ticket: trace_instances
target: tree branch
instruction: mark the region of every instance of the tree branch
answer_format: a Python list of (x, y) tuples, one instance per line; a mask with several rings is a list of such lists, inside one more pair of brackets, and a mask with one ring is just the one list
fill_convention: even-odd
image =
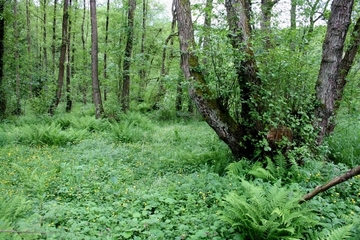
[(299, 202), (301, 204), (313, 198), (320, 193), (323, 192), (336, 185), (346, 181), (354, 177), (355, 176), (360, 175), (360, 165), (350, 170), (343, 175), (338, 177), (336, 177), (324, 185), (318, 186), (311, 192), (303, 196)]

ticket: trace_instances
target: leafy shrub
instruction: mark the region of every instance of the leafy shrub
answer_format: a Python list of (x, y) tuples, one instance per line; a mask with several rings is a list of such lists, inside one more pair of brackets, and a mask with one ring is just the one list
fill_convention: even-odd
[(265, 183), (260, 185), (243, 180), (241, 183), (243, 190), (240, 196), (233, 191), (225, 197), (224, 208), (221, 212), (220, 218), (241, 233), (245, 239), (254, 239), (258, 240), (263, 239), (291, 239), (302, 238), (315, 227), (319, 224), (311, 210), (299, 205), (299, 199), (300, 195), (292, 190), (281, 187), (279, 182), (272, 186)]

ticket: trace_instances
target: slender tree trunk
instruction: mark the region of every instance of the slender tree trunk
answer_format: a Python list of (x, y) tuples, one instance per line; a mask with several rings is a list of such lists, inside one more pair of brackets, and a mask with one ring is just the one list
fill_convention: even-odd
[(270, 38), (271, 32), (271, 24), (272, 10), (275, 5), (276, 4), (280, 1), (278, 0), (261, 0), (261, 20), (260, 24), (262, 31), (265, 36), (264, 35), (265, 43), (265, 47), (266, 49), (270, 49), (271, 47), (271, 42)]
[(93, 99), (95, 106), (95, 117), (97, 118), (101, 118), (104, 112), (104, 111), (101, 98), (100, 86), (98, 76), (98, 40), (97, 25), (96, 4), (96, 0), (90, 0), (91, 23), (91, 27), (92, 49), (91, 53), (92, 63), (92, 81), (93, 95)]
[(208, 31), (211, 27), (212, 14), (213, 4), (213, 0), (206, 0), (205, 11), (204, 22), (203, 26), (204, 32), (205, 33), (204, 36), (200, 36), (199, 40), (199, 44), (200, 48), (201, 46), (205, 49), (208, 44), (208, 43), (210, 36), (208, 35)]
[[(4, 17), (1, 17), (0, 20), (0, 119), (5, 117), (6, 107), (6, 97), (5, 92), (3, 86), (3, 66), (4, 48), (4, 44), (5, 26), (5, 22)], [(0, 16), (3, 16), (4, 10), (5, 1), (4, 0), (0, 0)]]
[(56, 46), (56, 22), (57, 4), (57, 0), (54, 0), (54, 5), (53, 18), (52, 35), (52, 47), (51, 45), (52, 51), (52, 73), (55, 74), (55, 64)]
[[(109, 14), (110, 4), (110, 0), (107, 0), (107, 12), (106, 16), (105, 31), (105, 43), (104, 60), (104, 69), (103, 74), (105, 82), (106, 81), (108, 77), (107, 74), (107, 60), (108, 42), (108, 38), (109, 20)], [(107, 87), (105, 84), (104, 89), (104, 101), (108, 100), (107, 99)]]
[(331, 13), (325, 38), (323, 45), (323, 52), (321, 64), (317, 82), (316, 85), (316, 97), (319, 102), (318, 106), (315, 111), (315, 115), (318, 120), (317, 125), (319, 132), (317, 140), (318, 145), (322, 143), (324, 136), (332, 132), (335, 126), (335, 120), (334, 122), (335, 113), (339, 106), (339, 102), (336, 102), (341, 99), (343, 93), (343, 89), (345, 85), (345, 78), (353, 62), (355, 54), (359, 46), (359, 28), (355, 29), (353, 37), (358, 40), (352, 43), (354, 48), (348, 51), (342, 59), (345, 40), (351, 20), (351, 16), (354, 0), (334, 0), (331, 7)]
[(47, 5), (47, 0), (43, 0), (43, 44), (43, 58), (44, 70), (47, 76), (47, 73), (48, 61), (47, 56), (47, 28), (46, 30), (47, 22), (47, 9), (48, 3)]
[(59, 61), (59, 65), (58, 82), (55, 95), (48, 111), (51, 116), (53, 116), (58, 105), (61, 97), (64, 79), (65, 67), (66, 51), (67, 47), (68, 27), (68, 21), (69, 17), (68, 10), (69, 0), (64, 0), (63, 8), (63, 12), (62, 33), (62, 42)]
[[(75, 63), (71, 61), (72, 59), (72, 54), (71, 49), (72, 51), (71, 42), (71, 34), (72, 24), (71, 17), (69, 17), (68, 24), (68, 33), (67, 40), (68, 38), (67, 47), (67, 56), (66, 75), (66, 112), (70, 112), (72, 108), (71, 91), (71, 66)], [(72, 6), (72, 0), (70, 0), (69, 3), (69, 8), (73, 7)]]
[(147, 65), (145, 61), (149, 60), (147, 59), (149, 58), (144, 55), (146, 55), (145, 50), (146, 28), (147, 10), (147, 0), (143, 0), (142, 11), (142, 26), (141, 43), (141, 47), (140, 51), (142, 64), (141, 64), (139, 72), (140, 81), (140, 85), (138, 94), (138, 98), (139, 100), (143, 98), (142, 97), (141, 95), (144, 91), (146, 86), (146, 69)]
[[(87, 71), (87, 58), (86, 41), (85, 26), (86, 8), (86, 0), (83, 0), (83, 13), (81, 27), (81, 36), (82, 44), (83, 62), (84, 65), (83, 70), (83, 74), (86, 75)], [(80, 90), (82, 94), (82, 99), (84, 106), (87, 102), (87, 90), (88, 88), (86, 83), (80, 86)]]
[(13, 23), (14, 31), (14, 52), (15, 64), (16, 92), (16, 104), (14, 112), (14, 114), (19, 115), (21, 114), (21, 104), (20, 99), (21, 101), (20, 88), (21, 88), (20, 81), (19, 62), (20, 61), (19, 56), (19, 41), (18, 22), (18, 14), (17, 10), (18, 4), (17, 0), (14, 0), (14, 25)]
[(136, 4), (136, 0), (129, 0), (129, 5), (128, 14), (127, 21), (128, 19), (127, 32), (127, 38), (124, 57), (123, 68), (123, 81), (121, 99), (122, 109), (125, 113), (129, 110), (130, 96), (130, 82), (131, 78), (130, 73), (131, 59), (133, 43), (134, 27), (135, 14)]
[(177, 80), (176, 94), (175, 109), (177, 112), (182, 111), (183, 99), (182, 101), (183, 91), (182, 82), (182, 77), (179, 76)]
[(296, 17), (297, 1), (299, 0), (291, 0), (290, 18), (290, 28), (292, 29), (296, 29)]
[[(30, 27), (30, 9), (29, 11), (30, 0), (26, 0), (26, 32), (27, 46), (28, 66), (32, 66), (31, 65), (30, 63), (32, 59), (31, 54), (31, 46)], [(28, 85), (29, 89), (29, 96), (31, 99), (32, 95), (33, 89), (32, 83), (30, 80)], [(31, 79), (31, 68), (33, 67), (29, 67), (26, 69), (27, 73), (28, 79)]]

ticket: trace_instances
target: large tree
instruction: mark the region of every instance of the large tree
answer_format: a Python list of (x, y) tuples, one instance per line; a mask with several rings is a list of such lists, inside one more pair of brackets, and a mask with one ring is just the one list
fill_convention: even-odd
[[(218, 135), (230, 148), (234, 156), (238, 158), (254, 156), (257, 143), (263, 138), (262, 134), (266, 129), (261, 117), (265, 110), (266, 97), (261, 90), (262, 83), (256, 61), (251, 40), (249, 18), (250, 14), (247, 12), (249, 1), (245, 0), (225, 0), (229, 30), (229, 38), (234, 51), (233, 62), (236, 72), (237, 84), (236, 88), (238, 92), (240, 107), (238, 118), (233, 113), (228, 106), (228, 100), (221, 96), (216, 96), (208, 85), (196, 53), (197, 47), (195, 41), (193, 25), (189, 0), (174, 0), (176, 18), (177, 16), (181, 54), (181, 64), (186, 78), (190, 84), (189, 93), (201, 114)], [(316, 111), (321, 119), (319, 126), (328, 129), (328, 121), (334, 112), (327, 107), (327, 102), (331, 102), (330, 108), (340, 99), (345, 83), (340, 79), (345, 79), (353, 61), (353, 57), (358, 48), (358, 41), (353, 41), (348, 54), (341, 60), (344, 42), (350, 21), (352, 6), (354, 1), (342, 0), (334, 0), (332, 4), (332, 12), (329, 23), (327, 36), (324, 42), (323, 50), (324, 54), (317, 86), (317, 99), (322, 103)], [(269, 140), (275, 136), (280, 138), (284, 136), (291, 140), (291, 130), (284, 128), (270, 130), (267, 136)], [(355, 26), (353, 36), (356, 40), (360, 34)], [(319, 139), (324, 135), (320, 130)], [(330, 84), (333, 80), (337, 84)], [(327, 76), (322, 77), (323, 73)]]

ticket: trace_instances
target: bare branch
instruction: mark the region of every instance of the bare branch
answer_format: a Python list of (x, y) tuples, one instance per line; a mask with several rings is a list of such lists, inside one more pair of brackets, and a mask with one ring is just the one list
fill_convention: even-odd
[(354, 177), (355, 176), (360, 175), (360, 165), (350, 170), (343, 175), (338, 177), (336, 177), (324, 185), (318, 186), (311, 192), (303, 196), (301, 200), (298, 202), (301, 204), (313, 198), (320, 193), (323, 192), (336, 185), (346, 181)]

